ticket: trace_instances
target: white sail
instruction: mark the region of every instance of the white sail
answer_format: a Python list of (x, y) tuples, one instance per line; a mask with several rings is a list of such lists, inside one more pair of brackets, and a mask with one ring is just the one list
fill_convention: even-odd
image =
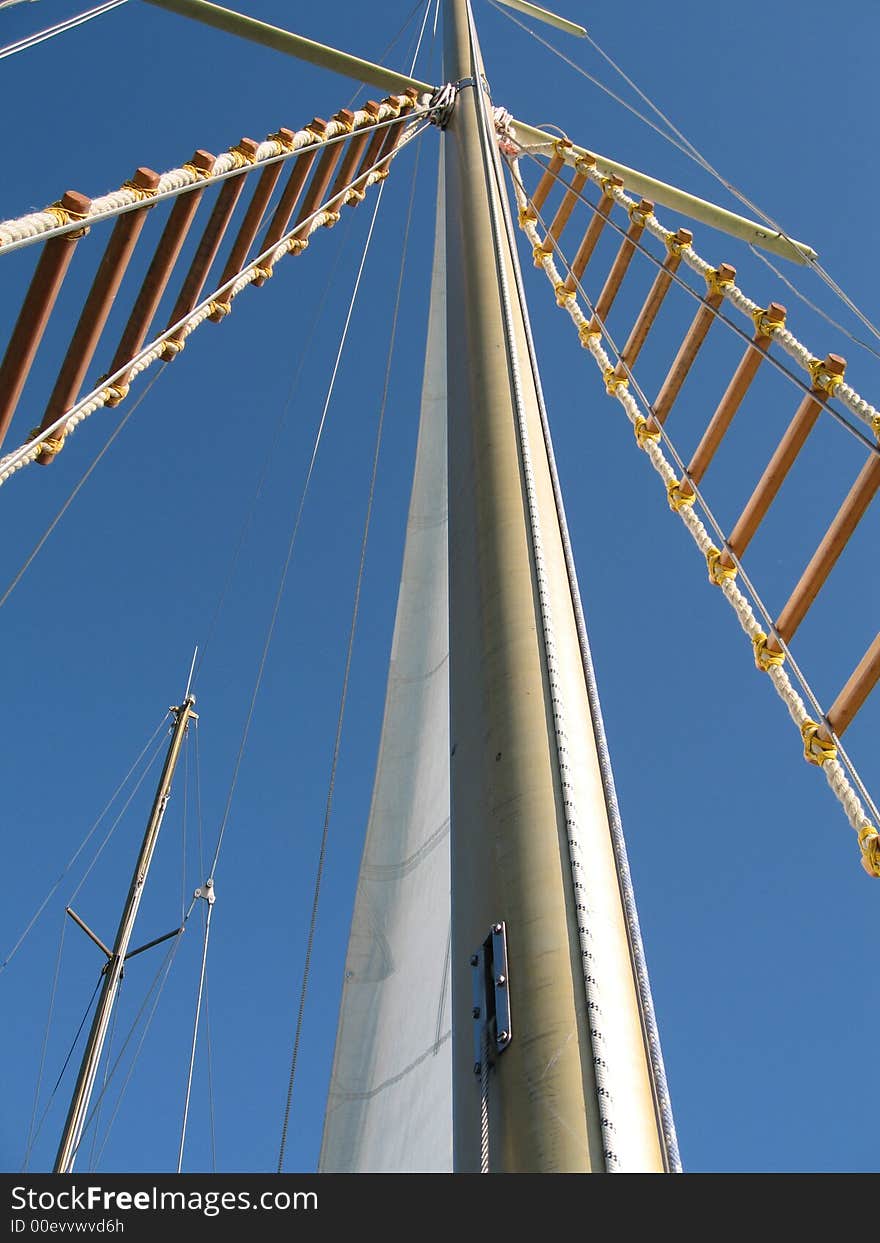
[(452, 1168), (449, 826), (450, 822), (447, 555), (445, 234), (442, 218), (443, 166), (441, 157), (438, 191), (438, 215), (418, 444), (378, 761), (345, 968), (345, 977), (319, 1166), (322, 1172), (450, 1172)]

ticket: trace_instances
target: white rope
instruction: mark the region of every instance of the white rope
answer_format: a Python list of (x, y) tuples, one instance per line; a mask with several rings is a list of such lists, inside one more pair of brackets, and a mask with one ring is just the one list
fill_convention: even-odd
[[(0, 60), (6, 58), (44, 42), (53, 37), (85, 23), (127, 2), (127, 0), (108, 0), (104, 4), (58, 23), (53, 26), (19, 40), (0, 49)], [(20, 0), (6, 0), (5, 4), (0, 4), (1, 9)]]
[[(322, 207), (292, 229), (274, 245), (256, 257), (237, 275), (216, 289), (189, 313), (167, 329), (115, 372), (105, 378), (100, 388), (95, 388), (34, 438), (0, 459), (0, 487), (15, 473), (33, 462), (42, 454), (42, 442), (57, 435), (67, 436), (82, 422), (117, 396), (112, 386), (125, 375), (128, 383), (165, 355), (167, 341), (172, 337), (182, 345), (190, 334), (211, 316), (216, 302), (223, 297), (229, 303), (245, 288), (263, 275), (265, 265), (272, 267), (287, 254), (296, 253), (304, 248), (297, 235), (305, 233), (304, 241), (320, 227), (333, 227), (339, 220), (339, 214)], [(409, 141), (423, 131), (424, 126), (416, 122), (406, 129), (391, 158), (395, 157)], [(379, 166), (388, 156), (378, 159), (362, 184), (368, 186), (384, 179), (384, 172)]]
[[(835, 758), (821, 764), (826, 780), (843, 807), (849, 823), (858, 834), (868, 823), (867, 814), (842, 765)], [(586, 332), (593, 316), (586, 317), (575, 296), (560, 301), (578, 330), (580, 340), (593, 357), (603, 377), (613, 372), (615, 364), (604, 350), (598, 334)], [(718, 585), (733, 609), (742, 628), (754, 644), (764, 633), (748, 600), (731, 579), (725, 579)], [(782, 666), (772, 666), (768, 671), (775, 689), (785, 704), (794, 723), (801, 729), (812, 721), (802, 700)], [(680, 481), (657, 441), (644, 438), (639, 442), (668, 490)], [(683, 505), (677, 511), (704, 557), (714, 546), (709, 533), (692, 505)], [(541, 246), (542, 241), (514, 160), (514, 184), (524, 230), (535, 249)], [(645, 416), (623, 381), (611, 377), (606, 390), (619, 401), (634, 429)], [(563, 282), (551, 252), (546, 252), (539, 262), (554, 290)], [(692, 267), (706, 262), (693, 255)], [(652, 412), (649, 404), (641, 395), (647, 413)], [(608, 336), (602, 324), (602, 335)]]
[[(588, 165), (568, 146), (560, 144), (555, 148), (569, 166), (577, 168), (628, 212), (637, 207), (637, 202), (620, 187), (607, 182), (608, 173), (597, 164)], [(834, 396), (876, 434), (880, 428), (880, 411), (845, 382), (835, 387)], [(767, 333), (809, 374), (809, 363), (816, 361), (816, 356), (783, 325), (776, 325), (766, 322)], [(752, 324), (754, 312), (764, 309), (751, 299), (735, 284), (722, 286), (723, 297)], [(690, 246), (681, 247), (681, 256), (685, 264), (705, 279), (715, 268)], [(664, 243), (674, 237), (674, 232), (665, 227), (653, 212), (645, 217), (645, 230)], [(527, 146), (516, 142), (515, 127), (510, 129), (509, 136), (521, 152), (529, 154), (546, 149), (546, 144)], [(539, 237), (536, 246), (544, 240)]]
[[(409, 96), (391, 96), (381, 103), (377, 117), (363, 110), (355, 111), (352, 129), (340, 121), (330, 120), (322, 138), (307, 128), (297, 131), (288, 145), (270, 137), (260, 144), (251, 160), (234, 149), (217, 156), (210, 176), (204, 176), (187, 164), (161, 174), (154, 194), (150, 194), (148, 200), (151, 205), (196, 187), (201, 188), (234, 176), (250, 166), (270, 164), (291, 159), (307, 146), (321, 147), (346, 141), (353, 131), (364, 127), (385, 128), (400, 118), (401, 102)], [(82, 219), (64, 219), (66, 213), (57, 206), (0, 223), (0, 253), (7, 253), (38, 240), (61, 235), (142, 207), (145, 201), (143, 192), (124, 187), (94, 199)], [(406, 114), (414, 121), (429, 112), (426, 95), (417, 107)]]

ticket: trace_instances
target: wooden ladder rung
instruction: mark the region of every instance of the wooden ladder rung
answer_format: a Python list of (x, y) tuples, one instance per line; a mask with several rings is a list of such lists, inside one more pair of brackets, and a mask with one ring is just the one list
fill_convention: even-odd
[(401, 114), (400, 119), (389, 127), (387, 137), (382, 149), (382, 158), (377, 171), (381, 173), (387, 172), (391, 161), (391, 156), (401, 141), (408, 119), (407, 115), (412, 109), (417, 101), (418, 96), (414, 88), (407, 90), (406, 97), (399, 97)]
[(532, 205), (536, 213), (539, 213), (554, 186), (565, 163), (564, 159), (558, 152), (553, 155), (538, 184), (534, 193), (531, 198)]
[[(166, 326), (167, 329), (190, 313), (198, 301), (210, 268), (214, 261), (244, 186), (248, 167), (244, 167), (240, 172), (223, 183)], [(255, 157), (259, 145), (253, 139), (242, 138), (236, 149), (246, 159)], [(168, 352), (172, 357), (183, 338), (178, 333), (167, 339)]]
[[(574, 294), (578, 282), (581, 278), (602, 232), (615, 200), (606, 186), (596, 207), (594, 215), (581, 242), (571, 266), (571, 270), (564, 283), (564, 288)], [(624, 184), (620, 177), (613, 176), (607, 179), (608, 185), (620, 187)]]
[(352, 187), (352, 194), (361, 195), (367, 178), (375, 165), (379, 168), (379, 162), (383, 152), (387, 152), (388, 144), (394, 143), (401, 130), (401, 122), (377, 130), (373, 132)]
[(785, 642), (789, 642), (829, 574), (880, 485), (880, 454), (872, 454), (860, 473), (776, 622), (776, 630)]
[[(368, 142), (374, 137), (374, 125), (380, 109), (380, 104), (375, 101), (367, 101), (362, 108), (372, 116), (372, 122), (365, 125), (356, 131), (346, 146), (345, 154), (331, 192), (330, 205), (334, 205), (345, 193), (346, 197), (355, 179), (355, 171), (363, 155)], [(347, 197), (342, 201), (348, 201)]]
[[(197, 188), (178, 196), (174, 203), (108, 371), (112, 375), (139, 352), (143, 344), (206, 188), (197, 184)], [(210, 175), (215, 163), (215, 157), (209, 152), (197, 149), (189, 163), (203, 175)], [(126, 372), (113, 383), (120, 399), (129, 382), (129, 376)], [(117, 404), (111, 400), (108, 405)]]
[(541, 249), (547, 253), (552, 253), (554, 249), (554, 244), (558, 242), (576, 204), (581, 199), (581, 192), (587, 180), (587, 173), (577, 172), (568, 188), (552, 221), (547, 235), (541, 245)]
[[(801, 402), (727, 541), (727, 547), (722, 551), (721, 562), (727, 568), (734, 566), (733, 554), (741, 557), (767, 513), (823, 408), (824, 390), (813, 389), (815, 395), (807, 394)], [(846, 365), (844, 358), (830, 353), (824, 361), (824, 369), (832, 375), (843, 376)]]
[[(262, 223), (266, 209), (284, 168), (283, 163), (279, 162), (266, 166), (261, 172), (243, 220), (219, 279), (218, 286), (222, 287), (242, 269), (253, 241)], [(222, 302), (218, 303), (218, 309), (212, 312), (210, 318), (214, 323), (222, 319), (229, 306), (228, 295), (221, 295)], [(281, 129), (271, 137), (283, 144), (291, 143), (294, 136), (290, 129)]]
[[(298, 214), (295, 229), (295, 235), (300, 238), (308, 233), (308, 219), (320, 206), (324, 201), (332, 178), (343, 152), (345, 144), (337, 142), (328, 147), (322, 154), (310, 182)], [(350, 124), (353, 119), (353, 114), (344, 110), (332, 119), (346, 121)]]
[[(148, 198), (143, 207), (118, 217), (115, 223), (70, 343), (40, 425), (41, 432), (47, 429), (76, 401), (122, 280), (147, 217), (150, 203)], [(134, 188), (148, 192), (155, 191), (159, 183), (159, 175), (149, 168), (138, 168), (130, 183)], [(46, 444), (37, 460), (42, 465), (48, 465), (57, 454)]]
[[(715, 317), (715, 313), (723, 301), (723, 293), (715, 289), (710, 289), (705, 296), (677, 353), (652, 407), (653, 418), (648, 420), (650, 425), (664, 422), (705, 339)], [(720, 264), (716, 274), (718, 282), (732, 282), (735, 278), (735, 269), (727, 264)]]
[(657, 274), (651, 288), (621, 353), (621, 360), (614, 371), (621, 378), (625, 377), (627, 369), (633, 366), (645, 342), (665, 297), (672, 283), (673, 277), (681, 262), (681, 250), (692, 243), (693, 235), (689, 230), (680, 228), (674, 236), (672, 245), (661, 269)]
[[(268, 229), (259, 248), (260, 254), (274, 246), (287, 232), (289, 222), (319, 151), (321, 140), (327, 128), (327, 122), (316, 116), (306, 128), (316, 136), (316, 144), (303, 148), (295, 160), (290, 174), (274, 213)], [(254, 283), (258, 285), (264, 283), (259, 276)]]
[(615, 257), (605, 282), (595, 305), (595, 313), (589, 325), (589, 330), (598, 330), (604, 322), (618, 293), (636, 250), (636, 246), (644, 231), (646, 218), (653, 212), (654, 203), (643, 198), (636, 207), (631, 210), (631, 223)]
[[(77, 229), (48, 240), (43, 247), (0, 368), (0, 444), (5, 436), (73, 255), (77, 242), (86, 232)], [(91, 205), (91, 200), (75, 191), (67, 191), (58, 205), (73, 218), (85, 217)]]
[[(694, 495), (694, 485), (699, 485), (707, 469), (756, 375), (771, 340), (771, 336), (758, 329), (747, 348), (692, 457), (681, 485), (681, 492), (686, 495)], [(785, 323), (786, 308), (772, 302), (762, 318), (762, 323), (779, 324)]]
[(826, 719), (837, 736), (841, 737), (853, 720), (868, 696), (880, 678), (880, 631), (878, 633), (826, 715)]

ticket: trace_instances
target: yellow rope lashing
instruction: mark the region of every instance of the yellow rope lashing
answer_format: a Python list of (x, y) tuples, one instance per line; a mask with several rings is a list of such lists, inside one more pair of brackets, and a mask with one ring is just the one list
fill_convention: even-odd
[(819, 724), (807, 718), (801, 726), (801, 732), (804, 743), (804, 756), (807, 761), (820, 767), (830, 760), (836, 759), (837, 749), (833, 743), (819, 736)]
[(564, 282), (558, 282), (554, 287), (557, 305), (560, 307), (564, 307), (576, 298), (576, 294), (574, 290), (567, 288)]
[(737, 567), (720, 564), (721, 551), (713, 545), (707, 551), (706, 555), (709, 579), (713, 583), (720, 586), (724, 581), (736, 579)]
[(756, 666), (765, 673), (772, 667), (780, 667), (784, 664), (785, 656), (782, 651), (777, 652), (768, 649), (768, 637), (763, 631), (759, 631), (752, 638), (754, 649)]
[(724, 278), (720, 277), (718, 269), (711, 269), (705, 274), (705, 278), (707, 285), (707, 297), (714, 295), (723, 296), (725, 290), (733, 286), (734, 282), (734, 278)]
[(823, 359), (813, 358), (808, 364), (808, 370), (811, 377), (813, 388), (823, 391), (832, 396), (837, 387), (842, 384), (844, 379), (843, 375), (834, 374), (827, 369)]
[(603, 374), (603, 378), (607, 394), (613, 397), (619, 390), (628, 388), (629, 381), (627, 377), (621, 377), (617, 375), (614, 367), (607, 367)]
[(677, 513), (685, 506), (693, 505), (695, 498), (695, 493), (683, 493), (681, 489), (681, 482), (673, 479), (667, 485), (667, 495), (670, 508)]
[(635, 438), (640, 448), (644, 449), (649, 442), (658, 442), (661, 438), (661, 433), (659, 428), (650, 428), (648, 419), (641, 415), (637, 415), (633, 425)]
[(880, 879), (880, 836), (874, 826), (866, 821), (858, 834), (859, 845), (862, 852), (862, 866), (869, 876)]

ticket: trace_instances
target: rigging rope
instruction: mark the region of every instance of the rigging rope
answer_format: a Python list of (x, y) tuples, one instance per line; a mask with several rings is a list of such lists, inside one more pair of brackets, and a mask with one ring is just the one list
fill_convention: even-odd
[(213, 902), (208, 900), (205, 920), (203, 945), (195, 1015), (186, 1088), (177, 1165), (177, 1173), (181, 1174), (185, 1144), (197, 1042), (203, 994), (205, 986), (208, 946), (213, 908)]
[[(581, 343), (592, 355), (606, 381), (607, 393), (619, 401), (635, 429), (644, 428), (646, 418), (627, 388), (631, 382), (649, 415), (654, 412), (628, 366), (623, 362), (611, 336), (576, 277), (575, 287), (587, 306), (591, 318), (586, 317), (575, 297), (559, 300), (577, 328)], [(666, 485), (671, 507), (677, 512), (705, 557), (716, 550), (705, 527), (694, 511), (696, 499), (714, 527), (719, 530), (695, 483), (688, 481), (694, 492), (687, 504), (679, 491), (679, 479), (660, 447), (660, 439), (671, 449), (671, 443), (661, 421), (657, 421), (660, 434), (636, 437), (639, 444)], [(871, 875), (880, 876), (880, 858), (877, 833), (836, 754), (826, 753), (817, 759), (826, 778), (858, 836), (864, 868)], [(513, 159), (514, 184), (523, 229), (531, 241), (537, 261), (555, 290), (563, 283), (553, 258), (556, 252), (570, 275), (574, 275), (554, 238), (552, 251), (542, 251), (543, 240), (535, 227), (540, 219), (525, 191)], [(815, 724), (807, 713), (805, 705), (780, 664), (759, 665), (768, 675), (802, 734)], [(749, 602), (729, 576), (717, 583), (735, 612), (741, 626), (756, 647), (765, 637)], [(627, 379), (615, 380), (615, 365), (600, 344), (600, 337), (605, 337), (625, 371)], [(738, 558), (734, 558), (739, 573), (765, 619), (770, 618), (757, 593), (744, 575)], [(851, 765), (851, 772), (876, 819), (878, 813)], [(815, 705), (812, 693), (792, 661), (792, 666)], [(781, 644), (786, 657), (790, 659), (788, 646)], [(593, 321), (599, 325), (599, 332), (590, 329)], [(740, 300), (749, 301), (737, 290)], [(800, 343), (786, 334), (801, 349)]]
[[(85, 23), (126, 3), (128, 0), (107, 0), (107, 2), (41, 31), (21, 39), (0, 49), (0, 60), (4, 59), (42, 43), (53, 37)], [(7, 4), (0, 4), (1, 9), (19, 0), (7, 0)]]
[(146, 387), (122, 418), (116, 425), (104, 445), (87, 468), (54, 517), (0, 598), (0, 609), (5, 604), (51, 535), (73, 501), (105, 455), (149, 393), (153, 386), (165, 369), (168, 363), (164, 361), (162, 365), (152, 377)]
[[(97, 830), (106, 815), (144, 756), (156, 740), (169, 717), (169, 713), (166, 713), (96, 819), (90, 827), (83, 839), (46, 895), (11, 949), (0, 964), (0, 973), (5, 970), (36, 923), (45, 908), (56, 892), (83, 850)], [(123, 814), (140, 784), (152, 766), (158, 754), (158, 749), (154, 754), (123, 810)], [(112, 827), (111, 834), (118, 823), (118, 818)], [(108, 836), (99, 850), (103, 850)]]
[(102, 1089), (85, 1121), (76, 1147), (71, 1155), (72, 1162), (100, 1106), (104, 1096), (118, 1069), (123, 1056), (154, 991), (158, 987), (154, 1001), (116, 1101), (97, 1156), (97, 1163), (101, 1160), (113, 1126), (144, 1044), (179, 947), (182, 942), (185, 925), (195, 904), (195, 899), (187, 913), (184, 925), (171, 942), (165, 958), (158, 968), (145, 997), (131, 1025), (118, 1055)]
[(209, 875), (213, 877), (226, 828), (233, 797), (256, 703), (278, 615), (303, 511), (335, 384), (342, 352), (347, 336), (363, 272), (384, 187), (383, 183), (379, 191), (344, 325), (307, 472), (288, 546), (287, 555), (282, 570), (273, 608), (239, 748), (234, 767), (229, 791), (213, 860)]
[[(155, 362), (165, 358), (168, 340), (173, 336), (178, 343), (177, 353), (187, 337), (213, 314), (219, 300), (230, 302), (245, 288), (264, 275), (266, 262), (272, 266), (289, 254), (298, 254), (303, 248), (301, 234), (309, 235), (321, 227), (331, 226), (337, 222), (338, 214), (319, 208), (246, 266), (241, 272), (217, 288), (190, 312), (168, 328), (113, 374), (104, 378), (100, 388), (94, 389), (31, 440), (0, 460), (0, 486), (16, 472), (36, 460), (42, 452), (42, 444), (60, 433), (62, 437), (72, 432), (82, 421), (117, 397), (115, 382), (125, 376), (128, 382)], [(395, 151), (377, 160), (368, 176), (360, 175), (357, 179), (367, 186), (384, 180), (384, 171), (380, 166), (386, 159), (393, 158), (414, 138), (421, 134), (428, 124), (417, 121), (406, 129)]]
[[(346, 232), (331, 265), (308, 330), (305, 336), (297, 365), (265, 455), (248, 513), (243, 520), (223, 585), (208, 626), (205, 640), (200, 649), (194, 676), (198, 677), (221, 615), (236, 572), (238, 562), (253, 520), (271, 466), (276, 459), (276, 450), (286, 426), (286, 422), (306, 364), (311, 356), (311, 347), (323, 315), (334, 280), (347, 244), (355, 216), (348, 214)], [(203, 870), (200, 855), (200, 874), (204, 874)]]
[(60, 973), (61, 962), (68, 917), (65, 912), (62, 918), (62, 922), (53, 980), (51, 988), (47, 1019), (41, 1050), (38, 1072), (22, 1170), (27, 1173), (32, 1149), (36, 1139), (34, 1129), (38, 1107), (47, 1049)]
[(277, 1173), (283, 1172), (283, 1168), (297, 1063), (300, 1044), (311, 961), (338, 763), (365, 563), (391, 373), (415, 196), (420, 149), (416, 152), (410, 197), (401, 248), (401, 261), (390, 335), (383, 390), (379, 413), (356, 583), (330, 772), (322, 833), (308, 933), (288, 1084), (279, 1149)]

